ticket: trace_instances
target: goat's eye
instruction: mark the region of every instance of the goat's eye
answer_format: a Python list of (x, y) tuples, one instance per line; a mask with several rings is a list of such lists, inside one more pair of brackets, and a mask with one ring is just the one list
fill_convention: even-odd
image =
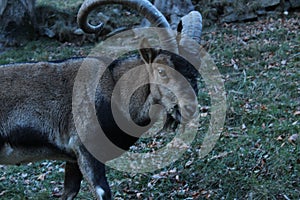
[(159, 73), (160, 77), (165, 78), (167, 77), (166, 71), (162, 68), (158, 68), (158, 75)]

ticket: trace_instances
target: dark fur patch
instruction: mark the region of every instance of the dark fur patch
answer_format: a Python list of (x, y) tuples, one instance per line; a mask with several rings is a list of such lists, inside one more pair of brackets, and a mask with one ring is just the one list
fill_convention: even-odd
[[(197, 95), (198, 93), (198, 86), (197, 81), (198, 83), (198, 78), (200, 78), (200, 74), (199, 73), (191, 63), (182, 57), (178, 55), (171, 53), (171, 60), (174, 65), (176, 70), (184, 76), (189, 82)], [(163, 51), (167, 53), (169, 52)]]
[(13, 146), (28, 147), (38, 147), (47, 146), (51, 146), (53, 145), (49, 142), (49, 138), (46, 136), (48, 135), (37, 130), (32, 127), (16, 127), (18, 128), (14, 128), (6, 138), (4, 138), (4, 142), (6, 142)]
[(76, 160), (76, 158), (74, 154), (58, 147), (55, 143), (48, 138), (49, 134), (50, 133), (44, 133), (32, 127), (19, 127), (15, 128), (10, 132), (8, 136), (4, 137), (0, 137), (0, 151), (1, 149), (5, 143), (7, 143), (13, 147), (29, 149), (46, 149), (51, 150), (51, 151), (53, 155), (51, 156), (57, 156), (57, 158), (62, 159), (66, 159)]
[[(124, 150), (128, 150), (130, 146), (131, 146), (139, 139), (137, 138), (129, 135), (120, 129), (116, 123), (113, 116), (111, 108), (110, 102), (106, 102), (104, 101), (98, 104), (102, 106), (96, 107), (98, 120), (105, 134), (109, 139), (113, 143), (120, 148)], [(105, 113), (105, 115), (102, 114)]]
[(1, 135), (0, 133), (0, 152), (1, 150), (2, 149), (4, 144), (5, 144), (4, 139)]

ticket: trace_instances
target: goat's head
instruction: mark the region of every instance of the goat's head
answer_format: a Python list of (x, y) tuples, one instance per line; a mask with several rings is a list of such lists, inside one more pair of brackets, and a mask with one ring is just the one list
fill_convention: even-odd
[[(167, 119), (165, 128), (176, 128), (179, 122), (184, 122), (195, 115), (197, 106), (196, 104), (197, 82), (195, 74), (189, 72), (197, 70), (187, 70), (188, 67), (183, 65), (189, 65), (189, 69), (194, 67), (183, 58), (177, 55), (181, 47), (185, 45), (181, 43), (188, 37), (195, 38), (195, 35), (199, 34), (199, 39), (201, 34), (201, 22), (195, 12), (182, 19), (178, 27), (178, 31), (182, 33), (181, 38), (177, 37), (178, 41), (177, 42), (175, 32), (170, 29), (170, 25), (162, 14), (152, 5), (148, 1), (128, 0), (87, 0), (82, 5), (78, 13), (78, 24), (86, 33), (95, 33), (100, 31), (103, 27), (102, 23), (96, 26), (91, 25), (88, 21), (88, 16), (95, 8), (103, 5), (116, 3), (125, 5), (136, 10), (142, 15), (146, 17), (153, 25), (161, 28), (165, 28), (157, 32), (163, 50), (151, 48), (147, 41), (143, 40), (141, 43), (139, 52), (146, 65), (147, 73), (149, 74), (150, 88), (150, 94), (155, 102), (154, 103), (162, 104), (167, 112)], [(194, 90), (188, 89), (191, 84)], [(186, 81), (189, 80), (190, 84)]]
[[(150, 88), (150, 95), (152, 96), (154, 103), (158, 103), (162, 105), (165, 109), (167, 113), (168, 120), (166, 125), (170, 127), (174, 124), (173, 128), (176, 128), (177, 123), (181, 122), (183, 123), (189, 120), (195, 116), (197, 108), (197, 100), (195, 92), (197, 92), (197, 85), (193, 89), (191, 86), (191, 81), (195, 81), (196, 75), (196, 70), (191, 74), (184, 74), (182, 68), (189, 68), (192, 70), (193, 66), (181, 57), (174, 54), (170, 52), (164, 50), (152, 48), (149, 44), (148, 40), (144, 39), (141, 42), (139, 52), (142, 58), (145, 63), (149, 78)], [(190, 78), (192, 74), (194, 77)]]
[[(185, 37), (183, 35), (194, 38), (192, 34), (201, 34), (201, 31), (195, 30), (190, 31), (186, 29), (201, 29), (201, 25), (191, 17), (184, 18), (180, 24), (178, 31), (183, 34), (179, 38), (176, 33), (170, 29), (170, 25), (165, 18), (149, 1), (129, 0), (85, 0), (78, 13), (78, 24), (85, 32), (92, 33), (98, 33), (103, 27), (102, 23), (96, 26), (91, 25), (88, 21), (89, 14), (96, 8), (106, 4), (121, 4), (129, 7), (135, 10), (150, 21), (155, 26), (162, 28), (156, 32), (161, 45), (161, 49), (152, 48), (144, 39), (141, 43), (139, 50), (140, 57), (139, 58), (140, 62), (135, 62), (136, 66), (139, 65), (145, 64), (143, 71), (144, 73), (137, 74), (123, 79), (128, 82), (120, 86), (122, 88), (126, 87), (125, 84), (131, 84), (140, 76), (149, 79), (149, 93), (147, 93), (152, 99), (152, 104), (161, 104), (167, 113), (167, 120), (164, 128), (176, 128), (180, 122), (185, 122), (194, 117), (197, 109), (197, 101), (196, 97), (197, 91), (197, 78), (199, 74), (193, 66), (182, 57), (178, 55), (182, 46), (186, 46), (182, 42)], [(133, 119), (139, 119), (141, 113), (133, 112), (128, 112), (142, 107), (141, 102), (145, 102), (149, 103), (149, 98), (140, 100), (138, 95), (134, 93), (130, 100), (136, 101), (130, 103), (127, 101), (116, 101), (116, 107), (121, 108), (127, 119), (132, 118), (135, 123), (144, 125), (146, 121), (139, 121)], [(122, 68), (125, 65), (133, 65), (128, 60), (124, 63), (116, 63), (120, 66), (114, 68), (129, 70), (128, 67)], [(119, 81), (123, 74), (119, 74), (121, 70), (115, 70), (116, 74), (113, 75), (115, 80)], [(155, 107), (148, 106), (143, 110), (143, 114), (148, 113), (148, 107), (155, 108)], [(141, 96), (145, 97), (144, 89)], [(122, 96), (123, 92), (120, 98), (129, 98)], [(191, 85), (194, 90), (189, 89)], [(190, 22), (184, 19), (191, 19)], [(150, 112), (150, 117), (152, 112)]]

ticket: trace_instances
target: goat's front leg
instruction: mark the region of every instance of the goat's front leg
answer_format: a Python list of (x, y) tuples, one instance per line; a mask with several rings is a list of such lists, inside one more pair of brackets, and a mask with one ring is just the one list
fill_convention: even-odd
[(81, 146), (78, 151), (78, 164), (81, 171), (85, 179), (88, 183), (98, 200), (110, 200), (112, 199), (110, 190), (105, 174), (105, 165), (96, 159), (87, 151), (85, 147)]
[(61, 195), (61, 200), (71, 200), (75, 198), (75, 197), (78, 193), (80, 189), (80, 186), (82, 178), (82, 174), (76, 162), (66, 162), (65, 168), (64, 187), (64, 191), (62, 197)]

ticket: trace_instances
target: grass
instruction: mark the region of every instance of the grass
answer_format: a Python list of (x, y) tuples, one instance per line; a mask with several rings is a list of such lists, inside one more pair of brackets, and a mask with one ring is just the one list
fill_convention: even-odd
[(46, 2), (41, 0), (37, 0), (36, 3), (38, 5), (46, 6), (50, 5), (56, 7), (56, 8), (65, 9), (75, 8), (79, 8), (83, 1), (84, 0), (70, 0), (60, 1), (50, 0)]
[[(300, 133), (300, 119), (297, 113), (300, 109), (300, 56), (299, 15), (295, 14), (284, 20), (268, 18), (255, 22), (240, 24), (228, 24), (207, 28), (203, 34), (203, 45), (214, 59), (224, 78), (227, 95), (227, 110), (226, 121), (222, 134), (213, 150), (203, 159), (198, 158), (198, 150), (202, 143), (203, 135), (207, 129), (209, 117), (202, 117), (201, 127), (192, 147), (180, 159), (164, 169), (151, 173), (131, 174), (108, 169), (108, 177), (115, 199), (265, 199), (300, 199), (300, 143), (299, 138), (294, 144), (288, 140), (291, 135)], [(62, 190), (63, 172), (63, 163), (46, 161), (22, 166), (0, 166), (0, 199), (55, 199), (54, 194)], [(25, 61), (53, 60), (76, 56), (82, 56), (87, 55), (92, 45), (79, 46), (69, 43), (62, 43), (42, 38), (15, 49), (10, 49), (0, 54), (0, 64)], [(84, 180), (78, 199), (93, 199)], [(209, 97), (202, 82), (203, 90), (199, 97), (200, 101), (207, 105)]]
[(81, 57), (82, 56), (86, 56), (90, 51), (91, 45), (87, 45), (80, 48), (74, 44), (70, 43), (60, 43), (54, 40), (51, 40), (47, 38), (41, 38), (38, 40), (27, 43), (24, 46), (18, 47), (17, 51), (15, 48), (10, 48), (5, 51), (0, 53), (0, 64), (14, 63), (21, 62), (29, 62), (46, 61), (59, 60), (77, 56)]

